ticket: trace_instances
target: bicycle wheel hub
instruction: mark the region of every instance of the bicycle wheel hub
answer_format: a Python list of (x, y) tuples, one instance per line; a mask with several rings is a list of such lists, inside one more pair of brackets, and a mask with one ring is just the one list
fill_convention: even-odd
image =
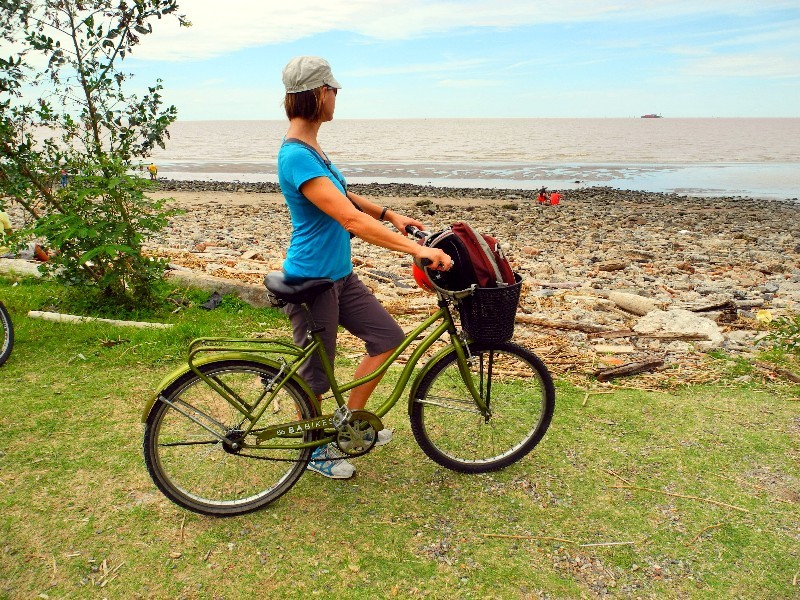
[(223, 443), (223, 449), (230, 454), (238, 454), (242, 449), (242, 441), (245, 437), (243, 431), (236, 429), (229, 431)]

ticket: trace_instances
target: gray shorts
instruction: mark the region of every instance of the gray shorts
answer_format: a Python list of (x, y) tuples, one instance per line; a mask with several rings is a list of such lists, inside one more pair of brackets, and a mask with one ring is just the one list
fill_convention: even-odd
[[(319, 295), (310, 306), (315, 326), (326, 328), (321, 334), (328, 357), (333, 362), (335, 358), (337, 333), (339, 324), (352, 334), (365, 342), (366, 352), (371, 356), (375, 356), (397, 347), (405, 338), (403, 331), (393, 318), (355, 274), (351, 274), (335, 282), (331, 289)], [(318, 357), (313, 355), (298, 371), (315, 394), (324, 394), (330, 387)], [(295, 345), (304, 346), (308, 344), (306, 316), (300, 305), (288, 304), (283, 310), (291, 320)]]

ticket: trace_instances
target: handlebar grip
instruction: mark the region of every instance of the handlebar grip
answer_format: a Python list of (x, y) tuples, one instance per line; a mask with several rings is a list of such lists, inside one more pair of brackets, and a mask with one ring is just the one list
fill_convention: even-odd
[(405, 229), (407, 233), (419, 239), (423, 239), (430, 236), (430, 232), (425, 231), (418, 228), (412, 225), (407, 225)]
[[(430, 236), (430, 232), (425, 231), (418, 228), (412, 225), (407, 225), (405, 229), (407, 233), (421, 240), (426, 238)], [(423, 258), (416, 261), (420, 267), (426, 267), (432, 264), (434, 262), (430, 259), (427, 258)]]

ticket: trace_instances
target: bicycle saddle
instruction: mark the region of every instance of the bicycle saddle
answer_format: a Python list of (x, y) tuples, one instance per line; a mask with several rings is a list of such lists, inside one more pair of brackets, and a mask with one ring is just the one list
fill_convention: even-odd
[(310, 302), (319, 294), (333, 287), (334, 281), (328, 278), (310, 279), (287, 281), (283, 272), (278, 271), (274, 271), (267, 274), (264, 279), (264, 283), (267, 289), (275, 296), (279, 299), (292, 304), (301, 304)]

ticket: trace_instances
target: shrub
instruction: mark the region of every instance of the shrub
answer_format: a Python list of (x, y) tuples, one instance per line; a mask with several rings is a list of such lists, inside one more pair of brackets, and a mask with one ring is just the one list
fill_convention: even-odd
[(765, 336), (764, 340), (771, 343), (774, 347), (789, 351), (800, 355), (800, 314), (789, 317), (779, 317), (770, 322), (771, 330), (769, 334)]
[[(0, 211), (9, 201), (18, 203), (33, 219), (16, 237), (18, 241), (26, 236), (41, 239), (54, 257), (44, 266), (66, 283), (84, 286), (104, 300), (125, 304), (140, 303), (153, 298), (153, 285), (162, 277), (165, 263), (142, 256), (142, 241), (165, 226), (171, 213), (164, 210), (163, 201), (151, 199), (145, 194), (150, 184), (135, 174), (155, 146), (164, 147), (168, 127), (177, 117), (175, 106), (163, 107), (160, 80), (141, 97), (124, 91), (128, 77), (117, 66), (152, 29), (151, 20), (176, 12), (177, 0), (142, 0), (118, 4), (102, 0), (84, 2), (3, 0), (0, 4), (0, 39), (10, 43), (13, 55), (0, 61)], [(189, 24), (179, 15), (181, 24)]]

